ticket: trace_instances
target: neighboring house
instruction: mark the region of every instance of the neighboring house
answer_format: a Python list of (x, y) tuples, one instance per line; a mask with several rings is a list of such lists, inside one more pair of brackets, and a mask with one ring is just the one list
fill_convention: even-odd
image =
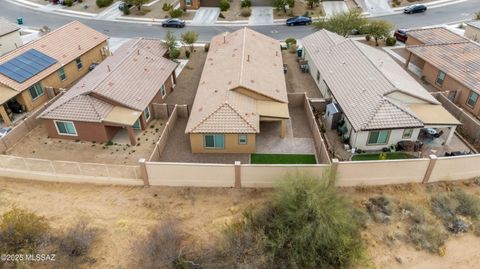
[(433, 86), (442, 91), (448, 92), (448, 97), (454, 102), (477, 117), (480, 117), (480, 44), (456, 34), (444, 28), (432, 28), (428, 29), (421, 29), (408, 31), (407, 50), (409, 53), (407, 64), (411, 62), (418, 66), (422, 71), (422, 78)]
[(40, 106), (53, 97), (58, 89), (67, 87), (87, 73), (91, 64), (100, 62), (109, 55), (107, 40), (108, 37), (78, 22), (74, 21), (55, 30), (4, 55), (0, 56), (0, 115), (4, 125), (9, 125), (18, 115), (22, 115), (26, 111), (30, 111)]
[(260, 133), (260, 121), (266, 121), (277, 122), (281, 127), (281, 137), (285, 137), (286, 127), (286, 122), (289, 118), (287, 91), (283, 69), (283, 63), (279, 41), (271, 38), (247, 28), (244, 28), (231, 33), (220, 34), (212, 38), (209, 50), (185, 132), (189, 135), (192, 153), (251, 153), (256, 151), (256, 134)]
[(106, 59), (92, 71), (79, 81), (67, 92), (47, 108), (38, 118), (42, 118), (50, 138), (58, 138), (104, 142), (110, 141), (120, 129), (126, 128), (132, 145), (136, 144), (134, 129), (146, 129), (149, 123), (153, 118), (153, 110), (152, 103), (162, 103), (172, 89), (175, 83), (175, 77), (174, 72), (178, 64), (164, 57), (166, 50), (162, 41), (155, 39), (137, 39), (129, 41), (116, 50), (114, 54)]
[(327, 128), (341, 130), (344, 139), (354, 148), (365, 150), (379, 150), (403, 140), (417, 141), (421, 128), (446, 128), (450, 130), (446, 141), (447, 145), (453, 136), (455, 128), (460, 123), (440, 105), (438, 101), (429, 93), (385, 52), (357, 41), (345, 38), (325, 30), (321, 30), (302, 39), (304, 59), (308, 61), (311, 74), (324, 97), (333, 101), (328, 105), (326, 116)]
[(20, 28), (16, 25), (11, 23), (5, 19), (4, 18), (0, 18), (0, 55), (4, 54), (10, 51), (15, 49), (23, 44), (20, 35)]
[(467, 23), (464, 34), (464, 36), (474, 41), (480, 42), (480, 20), (476, 20), (478, 21), (475, 21)]
[(186, 9), (197, 9), (201, 7), (213, 7), (218, 8), (220, 5), (220, 0), (180, 0), (180, 7)]

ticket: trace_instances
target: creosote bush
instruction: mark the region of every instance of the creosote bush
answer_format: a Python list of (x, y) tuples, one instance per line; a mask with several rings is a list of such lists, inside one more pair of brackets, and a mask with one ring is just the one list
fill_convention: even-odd
[(410, 240), (416, 245), (420, 248), (429, 250), (433, 253), (438, 253), (448, 237), (448, 235), (441, 226), (428, 224), (413, 224), (410, 228), (408, 232)]
[(96, 235), (96, 230), (90, 227), (88, 220), (80, 220), (72, 227), (67, 230), (62, 236), (60, 240), (59, 251), (69, 257), (75, 258), (82, 256), (87, 255), (90, 249), (91, 245), (95, 239)]
[(220, 8), (222, 12), (227, 11), (230, 7), (230, 2), (227, 0), (220, 0)]
[(171, 9), (169, 13), (172, 18), (178, 18), (182, 16), (183, 16), (184, 12), (182, 9), (178, 8), (176, 9)]
[(112, 4), (113, 2), (113, 0), (96, 0), (96, 4), (99, 8), (106, 7)]
[(380, 196), (374, 197), (369, 198), (365, 205), (368, 212), (374, 221), (376, 222), (388, 224), (391, 220), (391, 216), (393, 213), (395, 206), (392, 200), (385, 196)]

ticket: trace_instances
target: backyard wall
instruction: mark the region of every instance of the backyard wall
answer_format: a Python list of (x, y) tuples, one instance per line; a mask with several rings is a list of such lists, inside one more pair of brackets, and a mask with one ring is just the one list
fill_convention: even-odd
[(176, 121), (179, 115), (178, 111), (178, 107), (176, 104), (173, 110), (173, 111), (165, 124), (165, 126), (159, 138), (154, 147), (153, 151), (148, 159), (148, 161), (157, 161), (159, 160), (164, 149), (167, 144), (168, 139), (170, 135), (170, 134), (174, 128)]

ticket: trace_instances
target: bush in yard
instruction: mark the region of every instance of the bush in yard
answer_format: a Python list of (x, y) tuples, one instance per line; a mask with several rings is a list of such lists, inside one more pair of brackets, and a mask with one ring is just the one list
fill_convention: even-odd
[(166, 12), (172, 9), (173, 7), (172, 5), (168, 3), (164, 3), (162, 7), (162, 10)]
[(342, 36), (347, 37), (351, 34), (353, 30), (362, 30), (368, 22), (366, 18), (362, 14), (360, 10), (356, 9), (348, 12), (340, 13), (334, 15), (329, 17), (328, 19), (313, 23), (317, 28), (324, 29), (334, 32)]
[(459, 205), (456, 211), (460, 214), (465, 215), (463, 216), (468, 216), (475, 219), (480, 218), (480, 198), (472, 194), (467, 193), (462, 190), (458, 189), (453, 193), (453, 197), (458, 201)]
[(113, 0), (96, 0), (96, 4), (99, 8), (106, 7), (112, 4)]
[(408, 231), (409, 240), (420, 248), (428, 250), (434, 253), (438, 253), (443, 245), (444, 246), (446, 239), (448, 239), (448, 234), (444, 231), (442, 227), (438, 225), (424, 224), (413, 224)]
[(243, 8), (241, 9), (241, 13), (240, 13), (242, 17), (250, 17), (251, 15), (251, 9), (247, 7), (248, 8)]
[(242, 8), (247, 7), (251, 7), (252, 3), (251, 0), (242, 0), (241, 2), (241, 6)]
[(73, 0), (65, 0), (65, 2), (64, 2), (66, 6), (71, 7), (73, 4)]
[(245, 211), (244, 220), (235, 223), (229, 228), (233, 230), (234, 236), (229, 236), (230, 240), (239, 240), (244, 243), (229, 242), (235, 246), (234, 252), (238, 254), (234, 256), (237, 261), (236, 268), (256, 268), (262, 266), (254, 264), (245, 267), (241, 262), (254, 260), (265, 261), (265, 268), (344, 268), (355, 267), (359, 262), (363, 261), (365, 249), (360, 234), (360, 227), (353, 217), (353, 208), (343, 197), (338, 196), (332, 183), (306, 174), (295, 173), (290, 175), (278, 186), (271, 199), (264, 207), (255, 211)]
[(309, 3), (309, 8), (312, 9), (315, 7), (313, 6), (317, 4), (321, 1), (319, 0), (307, 0), (308, 5)]
[(230, 7), (230, 2), (227, 0), (220, 0), (220, 8), (222, 12), (227, 11)]
[(92, 244), (95, 239), (97, 234), (95, 229), (91, 228), (87, 220), (82, 219), (77, 222), (74, 226), (70, 228), (61, 236), (59, 246), (59, 252), (63, 254), (66, 259), (71, 263), (69, 264), (75, 264), (76, 259), (86, 255), (89, 253)]
[(170, 12), (169, 13), (172, 18), (177, 18), (181, 17), (184, 13), (184, 11), (182, 9), (179, 8), (175, 9), (170, 10)]
[(187, 31), (183, 33), (182, 32), (181, 37), (182, 41), (189, 46), (190, 52), (193, 52), (194, 46), (193, 48), (193, 44), (198, 40), (198, 34), (194, 31)]
[(124, 15), (129, 15), (130, 13), (130, 9), (127, 7), (125, 7), (125, 9), (124, 7), (122, 11)]
[(390, 22), (383, 20), (371, 20), (368, 25), (365, 26), (365, 31), (374, 38), (376, 46), (378, 46), (379, 45), (378, 40), (383, 39), (389, 36), (393, 26)]
[(0, 225), (0, 243), (1, 253), (33, 253), (48, 243), (50, 226), (45, 217), (36, 214), (28, 210), (14, 207), (2, 215)]
[(387, 37), (385, 41), (387, 46), (393, 46), (395, 45), (397, 40), (396, 39), (395, 37), (390, 36), (388, 37)]
[(169, 50), (169, 55), (170, 59), (177, 59), (180, 55), (180, 50), (176, 48), (172, 48), (174, 49)]
[(294, 38), (287, 38), (285, 41), (286, 44), (288, 44), (292, 45), (297, 43), (297, 40)]

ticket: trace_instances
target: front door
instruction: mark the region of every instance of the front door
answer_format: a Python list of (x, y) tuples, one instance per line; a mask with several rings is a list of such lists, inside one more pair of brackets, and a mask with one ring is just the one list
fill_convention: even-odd
[(137, 120), (132, 127), (135, 129), (141, 129), (140, 120), (141, 119), (137, 119)]

